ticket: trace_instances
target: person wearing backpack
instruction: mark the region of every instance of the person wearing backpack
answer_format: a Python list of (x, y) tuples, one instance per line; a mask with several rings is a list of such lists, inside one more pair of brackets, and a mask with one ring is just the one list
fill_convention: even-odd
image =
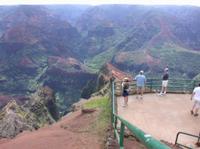
[(129, 79), (128, 78), (124, 78), (122, 84), (122, 95), (124, 98), (123, 108), (124, 106), (125, 108), (128, 104), (128, 100), (129, 90)]

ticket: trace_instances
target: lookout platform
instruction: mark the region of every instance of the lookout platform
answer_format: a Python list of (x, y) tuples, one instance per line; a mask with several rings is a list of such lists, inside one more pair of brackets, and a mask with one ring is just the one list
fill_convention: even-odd
[[(144, 94), (143, 99), (136, 99), (136, 95), (129, 96), (128, 107), (122, 107), (123, 100), (123, 96), (117, 97), (118, 109), (118, 115), (120, 116), (132, 124), (143, 130), (145, 132), (151, 135), (155, 138), (159, 140), (164, 140), (174, 144), (176, 137), (177, 132), (184, 132), (196, 135), (198, 136), (200, 131), (200, 116), (195, 117), (189, 113), (194, 102), (190, 100), (191, 94), (168, 94), (164, 96), (159, 96), (154, 93), (151, 94)], [(180, 135), (179, 139), (179, 143), (184, 144), (188, 146), (194, 147), (197, 140), (188, 136), (182, 136)]]

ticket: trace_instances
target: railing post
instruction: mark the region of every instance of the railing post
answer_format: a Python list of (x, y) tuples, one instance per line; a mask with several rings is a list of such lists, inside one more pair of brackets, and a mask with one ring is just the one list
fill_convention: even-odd
[(112, 123), (114, 123), (114, 119), (113, 110), (113, 105), (112, 107), (113, 103), (113, 99), (114, 101), (113, 96), (114, 92), (113, 85), (113, 79), (110, 80), (111, 94), (111, 119)]
[(181, 133), (179, 131), (176, 136), (175, 142), (175, 146), (177, 143), (179, 134)]
[(194, 79), (193, 84), (193, 88), (192, 91), (195, 87), (195, 85), (196, 81)]
[(120, 135), (120, 139), (119, 143), (120, 145), (120, 149), (123, 149), (124, 145), (124, 132), (125, 126), (123, 122), (121, 122)]
[[(199, 133), (199, 136), (193, 135), (188, 133), (182, 132), (178, 132), (176, 136), (175, 145), (179, 145), (177, 146), (182, 147), (189, 149), (194, 149), (190, 147), (183, 144), (178, 143), (178, 139), (180, 134), (188, 136), (195, 137), (195, 138), (199, 139), (200, 135)], [(199, 141), (200, 140), (198, 140), (198, 141)]]
[(116, 117), (117, 116), (113, 115), (114, 122), (113, 123), (114, 134), (114, 138), (116, 138), (116, 135), (115, 130), (117, 130), (116, 127), (116, 123), (115, 125), (116, 121)]
[(115, 111), (115, 94), (114, 81), (112, 83), (112, 110), (113, 110), (112, 112), (114, 115)]
[(114, 115), (116, 111), (115, 107), (116, 109), (115, 105), (116, 107), (115, 102), (115, 84), (113, 79), (111, 83), (113, 84), (111, 84), (112, 94), (112, 122), (114, 129), (114, 138), (116, 138), (117, 137), (115, 131), (117, 132), (117, 117)]

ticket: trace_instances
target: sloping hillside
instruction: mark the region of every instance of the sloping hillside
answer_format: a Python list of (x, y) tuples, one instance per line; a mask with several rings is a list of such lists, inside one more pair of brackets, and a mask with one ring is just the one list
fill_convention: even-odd
[[(185, 6), (181, 7), (169, 6), (140, 6), (112, 5), (110, 6), (99, 6), (89, 9), (82, 19), (85, 20), (90, 20), (82, 26), (89, 32), (93, 29), (101, 26), (101, 27), (106, 25), (112, 27), (114, 32), (112, 37), (101, 37), (107, 41), (112, 40), (113, 42), (107, 48), (105, 41), (103, 44), (105, 48), (100, 48), (99, 46), (102, 42), (96, 42), (96, 50), (103, 51), (93, 57), (88, 58), (86, 62), (87, 65), (94, 70), (97, 70), (108, 61), (109, 61), (122, 70), (136, 73), (142, 69), (150, 76), (154, 77), (162, 72), (164, 66), (169, 65), (171, 76), (174, 77), (193, 78), (199, 73), (200, 69), (199, 65), (195, 62), (199, 57), (199, 39), (200, 41), (199, 32), (199, 28), (197, 27), (200, 23), (197, 14), (200, 14), (200, 11), (198, 7), (189, 7)], [(93, 40), (98, 40), (97, 36), (93, 36)], [(120, 13), (118, 17), (114, 16)], [(121, 10), (116, 12), (115, 10)], [(79, 27), (81, 24), (79, 21)], [(193, 59), (194, 63), (192, 64)]]
[[(96, 149), (100, 149), (104, 148), (104, 142), (106, 138), (106, 132), (108, 128), (110, 120), (110, 108), (109, 101), (107, 97), (94, 98), (86, 103), (79, 103), (85, 110), (91, 112), (86, 112), (80, 110), (80, 106), (78, 111), (71, 113), (64, 117), (58, 122), (50, 126), (44, 127), (36, 131), (30, 132), (24, 132), (15, 138), (11, 140), (7, 139), (0, 139), (0, 149), (10, 149), (14, 147), (17, 149), (54, 149), (58, 148), (61, 149), (72, 148), (77, 149), (84, 148), (91, 149), (95, 148)], [(90, 110), (87, 109), (94, 109)]]
[(95, 113), (91, 115), (81, 115), (79, 111), (65, 118), (58, 123), (54, 124), (55, 125), (45, 127), (37, 131), (31, 132), (25, 132), (16, 137), (15, 139), (11, 140), (0, 140), (0, 148), (3, 149), (13, 149), (14, 146), (17, 149), (54, 149), (58, 148), (61, 149), (72, 148), (77, 149), (84, 148), (91, 149), (95, 148), (97, 149), (101, 149), (103, 144), (99, 140), (98, 136), (89, 131), (87, 131), (88, 124), (94, 121), (95, 117), (98, 113)]
[(81, 36), (77, 29), (71, 25), (68, 21), (63, 19), (44, 6), (31, 6), (21, 5), (23, 6), (3, 7), (8, 9), (1, 9), (0, 18), (0, 61), (0, 89), (4, 96), (15, 95), (24, 96), (28, 96), (36, 91), (39, 87), (47, 85), (54, 90), (56, 98), (57, 104), (59, 107), (61, 115), (69, 110), (70, 105), (78, 100), (79, 100), (83, 87), (87, 84), (88, 81), (95, 79), (96, 75), (88, 72), (86, 67), (79, 60), (80, 56), (78, 52), (77, 47), (81, 39)]

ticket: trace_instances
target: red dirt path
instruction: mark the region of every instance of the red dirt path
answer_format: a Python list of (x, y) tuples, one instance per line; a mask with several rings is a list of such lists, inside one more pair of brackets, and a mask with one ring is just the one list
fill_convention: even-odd
[(90, 132), (90, 129), (88, 129), (89, 124), (93, 122), (97, 116), (98, 112), (95, 112), (91, 114), (83, 114), (82, 115), (80, 111), (73, 113), (65, 117), (57, 123), (54, 124), (40, 129), (38, 131), (30, 132), (25, 132), (17, 136), (16, 138), (9, 140), (4, 139), (0, 140), (0, 149), (99, 149), (103, 148), (103, 143), (102, 139), (100, 140), (99, 136), (95, 134)]

